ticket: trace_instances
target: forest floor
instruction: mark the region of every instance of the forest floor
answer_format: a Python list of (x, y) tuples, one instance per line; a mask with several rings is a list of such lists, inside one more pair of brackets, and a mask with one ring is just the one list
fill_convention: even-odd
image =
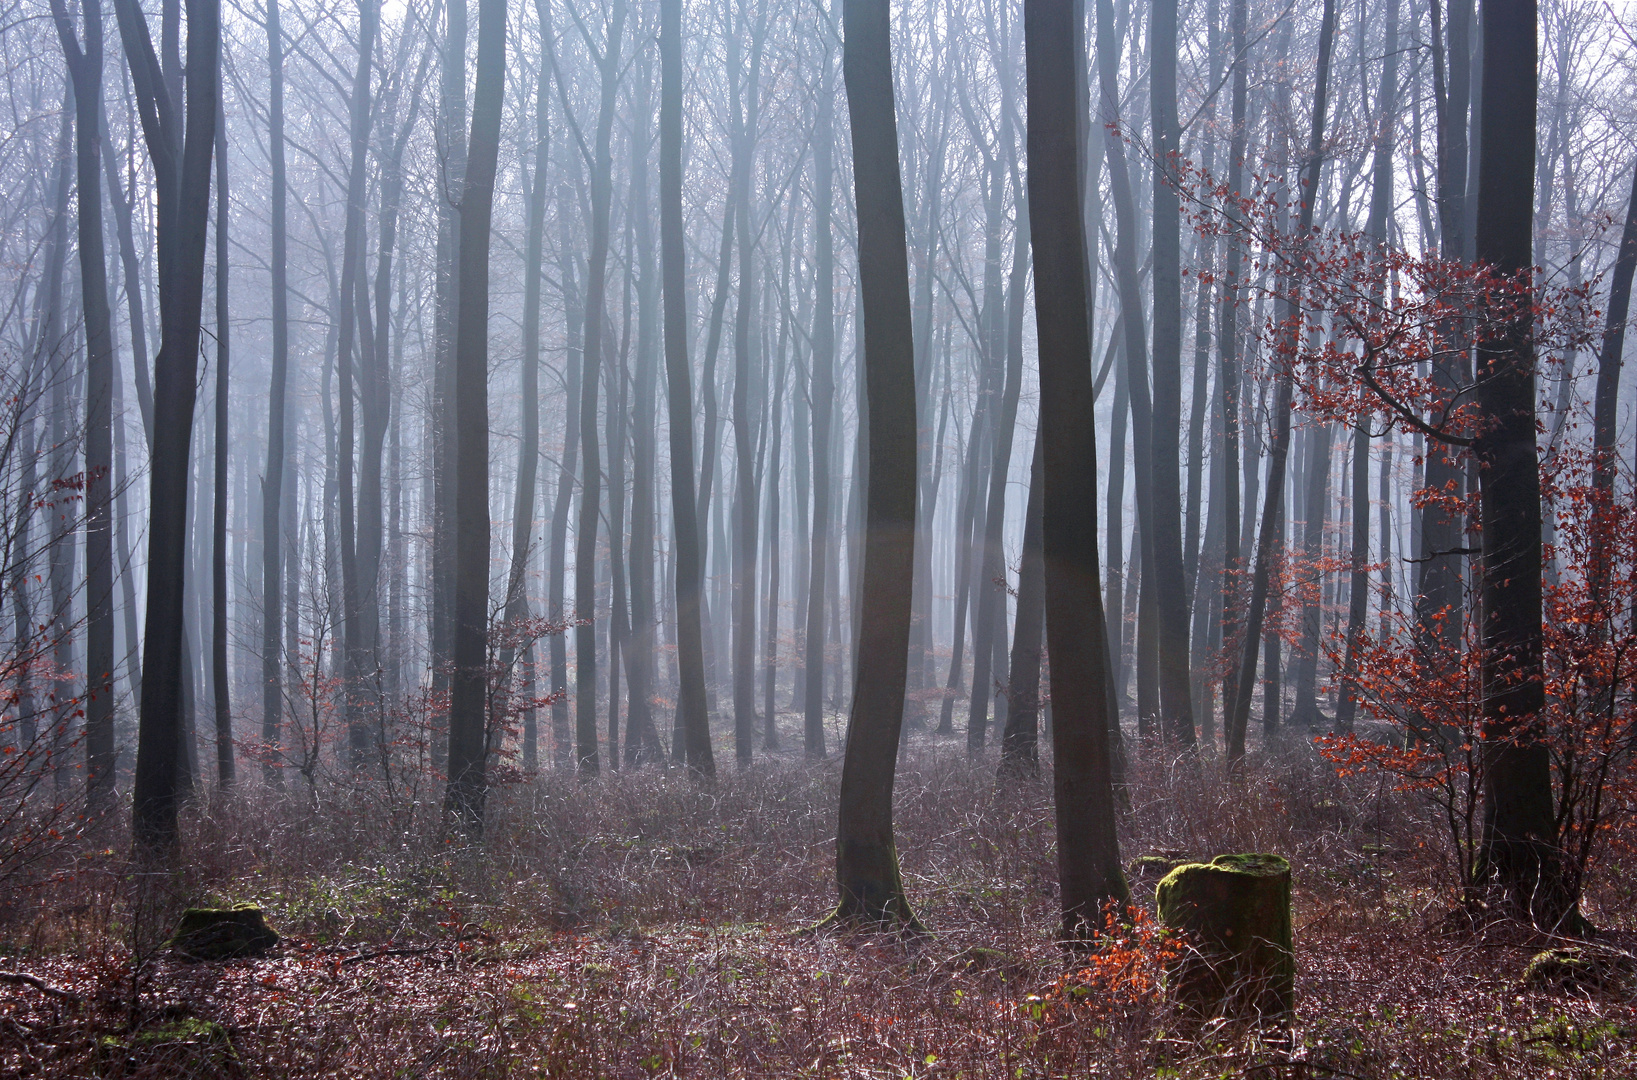
[[(1283, 853), (1294, 865), (1298, 1006), (1288, 1027), (1185, 1026), (1164, 1000), (1157, 933), (1142, 915), (1091, 963), (1067, 966), (1053, 939), (1056, 876), (1049, 780), (996, 784), (992, 759), (971, 760), (956, 743), (916, 738), (900, 770), (896, 818), (906, 885), (931, 935), (912, 939), (811, 933), (833, 901), (833, 821), (840, 762), (814, 767), (775, 756), (710, 788), (653, 769), (580, 783), (553, 774), (495, 791), (481, 854), (438, 835), (435, 789), (239, 795), (188, 815), (185, 866), (162, 878), (134, 877), (109, 845), (76, 853), (1, 901), (0, 1076), (705, 1077), (1136, 1077), (1381, 1078), (1637, 1076), (1637, 996), (1628, 988), (1551, 994), (1521, 988), (1523, 967), (1549, 941), (1518, 927), (1452, 928), (1440, 827), (1425, 808), (1371, 780), (1342, 779), (1299, 745), (1255, 764), (1239, 785), (1221, 782), (1219, 762), (1133, 762), (1122, 839), (1126, 855), (1199, 856), (1250, 850)], [(186, 964), (162, 948), (180, 906), (203, 901), (258, 902), (285, 940), (265, 958)], [(1630, 951), (1637, 914), (1631, 878), (1617, 859), (1598, 868), (1586, 909), (1605, 940)], [(1151, 904), (1154, 876), (1133, 877), (1133, 901)]]

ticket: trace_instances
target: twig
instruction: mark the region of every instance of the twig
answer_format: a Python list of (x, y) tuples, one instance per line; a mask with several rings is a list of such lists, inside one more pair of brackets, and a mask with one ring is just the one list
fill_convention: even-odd
[(24, 972), (0, 970), (0, 981), (27, 985), (52, 998), (78, 1003), (81, 999), (78, 995), (54, 986), (35, 976)]
[(341, 960), (341, 965), (346, 966), (379, 958), (420, 955), (435, 951), (440, 945), (430, 945), (418, 947), (411, 947), (389, 948), (366, 953), (361, 952)]

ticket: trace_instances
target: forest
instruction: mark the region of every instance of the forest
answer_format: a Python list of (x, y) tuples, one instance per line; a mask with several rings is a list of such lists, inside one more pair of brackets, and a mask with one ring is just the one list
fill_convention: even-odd
[(110, 0), (0, 0), (0, 1075), (23, 1077), (1126, 1078), (1285, 1080), (1637, 1076), (1637, 382), (1622, 368), (1637, 250), (1637, 5), (1617, 0)]

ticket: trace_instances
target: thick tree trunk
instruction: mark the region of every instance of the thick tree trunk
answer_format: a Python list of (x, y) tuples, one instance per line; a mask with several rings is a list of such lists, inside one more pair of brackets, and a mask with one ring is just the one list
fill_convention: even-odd
[(209, 217), (210, 170), (219, 97), (220, 0), (188, 0), (187, 98), (173, 93), (154, 51), (145, 18), (135, 0), (117, 0), (116, 11), (154, 169), (158, 214), (162, 345), (155, 363), (153, 448), (150, 468), (148, 590), (136, 774), (133, 792), (133, 838), (140, 852), (163, 859), (176, 842), (184, 679), (183, 621), (190, 449), (196, 395), (205, 248)]
[(477, 49), (470, 142), (460, 206), (459, 315), (455, 353), (454, 408), (456, 423), (455, 568), (447, 794), (444, 805), (474, 837), (482, 833), (486, 787), (486, 762), (491, 749), (487, 710), (487, 665), (490, 537), (488, 415), (489, 258), (493, 201), (505, 83), (506, 8), (504, 0), (479, 0)]
[[(1527, 304), (1500, 336), (1479, 343), (1476, 401), (1487, 421), (1474, 448), (1481, 478), (1482, 562), (1480, 635), (1484, 718), (1481, 753), (1485, 784), (1482, 854), (1484, 871), (1502, 892), (1508, 909), (1546, 929), (1579, 930), (1578, 888), (1558, 846), (1549, 749), (1534, 730), (1534, 720), (1544, 707), (1540, 487), (1535, 431), (1536, 359)], [(1475, 241), (1476, 258), (1502, 274), (1528, 276), (1532, 265), (1531, 202), (1533, 197), (1536, 96), (1536, 6), (1534, 0), (1485, 0), (1482, 23), (1483, 77)]]
[(833, 919), (913, 928), (919, 926), (903, 890), (892, 829), (892, 792), (903, 714), (912, 602), (917, 466), (914, 353), (890, 38), (889, 4), (884, 0), (843, 0), (844, 74), (848, 94), (859, 239), (859, 291), (870, 452), (865, 543), (853, 698), (841, 783), (835, 859), (840, 900)]
[(1028, 195), (1034, 222), (1033, 251), (1039, 344), (1043, 497), (1042, 522), (1047, 640), (1052, 657), (1054, 777), (1063, 940), (1081, 943), (1098, 932), (1105, 903), (1125, 904), (1128, 898), (1115, 832), (1108, 656), (1097, 549), (1095, 440), (1090, 335), (1079, 163), (1084, 101), (1075, 72), (1083, 57), (1083, 9), (1071, 0), (1026, 0), (1024, 8), (1027, 85)]

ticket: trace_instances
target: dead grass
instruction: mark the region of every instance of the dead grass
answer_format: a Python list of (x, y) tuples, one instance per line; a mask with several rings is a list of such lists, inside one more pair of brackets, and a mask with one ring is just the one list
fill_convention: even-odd
[[(831, 838), (839, 767), (775, 759), (708, 789), (654, 770), (584, 783), (551, 775), (495, 793), (487, 846), (471, 851), (440, 829), (435, 806), (390, 805), (378, 792), (338, 792), (316, 809), (264, 793), (238, 795), (189, 817), (184, 868), (163, 878), (132, 878), (106, 837), (11, 899), (2, 938), (11, 966), (71, 996), (53, 996), (25, 983), (0, 983), (0, 1075), (63, 1076), (996, 1077), (1625, 1077), (1637, 1075), (1637, 1009), (1629, 993), (1567, 998), (1520, 991), (1516, 980), (1540, 940), (1516, 931), (1446, 937), (1438, 929), (1449, 904), (1436, 832), (1413, 804), (1367, 783), (1343, 782), (1300, 750), (1260, 762), (1240, 785), (1225, 784), (1213, 762), (1133, 760), (1122, 849), (1130, 855), (1272, 850), (1295, 865), (1299, 1008), (1289, 1029), (1184, 1031), (1157, 987), (1136, 975), (1117, 986), (1068, 973), (1053, 942), (1056, 877), (1049, 781), (995, 785), (992, 759), (972, 763), (958, 746), (917, 741), (904, 759), (896, 817), (906, 880), (930, 939), (814, 936), (805, 932), (833, 903)], [(177, 906), (210, 898), (259, 901), (287, 942), (266, 959), (187, 965), (160, 947)], [(1589, 910), (1620, 941), (1632, 920), (1619, 866), (1601, 867)], [(1138, 900), (1150, 900), (1153, 879), (1133, 883)]]

